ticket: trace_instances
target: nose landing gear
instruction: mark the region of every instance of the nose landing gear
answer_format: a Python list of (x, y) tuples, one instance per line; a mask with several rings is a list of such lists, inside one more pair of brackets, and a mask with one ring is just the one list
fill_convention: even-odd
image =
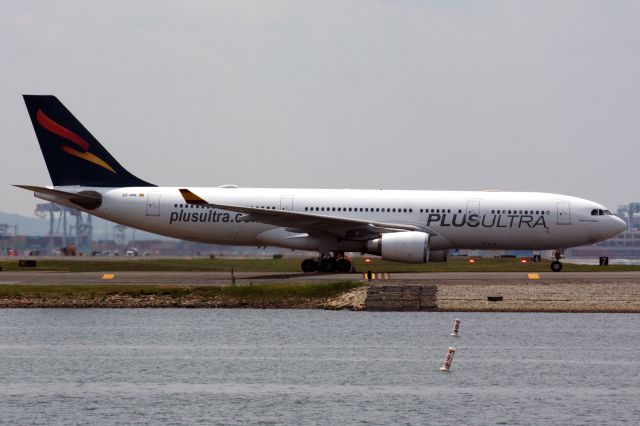
[(562, 270), (562, 266), (563, 266), (561, 262), (556, 260), (557, 261), (552, 261), (551, 266), (551, 270), (555, 272), (559, 272)]
[(555, 253), (554, 254), (555, 260), (551, 262), (551, 270), (554, 272), (559, 272), (561, 271), (563, 266), (561, 262), (560, 263), (560, 259), (564, 257), (564, 249), (558, 249), (553, 252)]

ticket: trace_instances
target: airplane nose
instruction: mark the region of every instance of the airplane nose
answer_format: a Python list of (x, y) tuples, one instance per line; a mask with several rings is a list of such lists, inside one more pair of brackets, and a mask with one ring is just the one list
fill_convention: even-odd
[(616, 235), (626, 230), (627, 229), (627, 225), (625, 221), (619, 218), (614, 216), (614, 227), (616, 234)]

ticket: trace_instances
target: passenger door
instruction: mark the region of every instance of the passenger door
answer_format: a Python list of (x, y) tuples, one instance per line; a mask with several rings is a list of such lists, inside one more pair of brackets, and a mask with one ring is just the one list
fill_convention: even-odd
[(282, 196), (280, 202), (280, 209), (286, 211), (293, 211), (293, 206), (294, 198), (289, 196)]
[(468, 221), (469, 215), (473, 214), (480, 215), (480, 201), (478, 200), (468, 200), (467, 203), (467, 212), (466, 210), (467, 215), (467, 219)]
[(160, 200), (161, 194), (148, 194), (147, 199), (146, 212), (146, 216), (160, 216)]
[(566, 201), (557, 201), (557, 225), (570, 225), (571, 223), (570, 207), (570, 203)]

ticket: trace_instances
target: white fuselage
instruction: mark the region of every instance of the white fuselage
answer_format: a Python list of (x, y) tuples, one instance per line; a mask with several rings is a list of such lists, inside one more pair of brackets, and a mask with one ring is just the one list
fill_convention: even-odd
[[(604, 210), (603, 205), (587, 200), (558, 194), (518, 192), (445, 191), (291, 189), (222, 188), (197, 188), (197, 194), (211, 203), (292, 211), (332, 217), (351, 218), (382, 223), (415, 224), (426, 227), (434, 231), (429, 243), (431, 249), (559, 249), (589, 244), (612, 237), (624, 229), (624, 222), (610, 214), (593, 215), (594, 210)], [(294, 249), (344, 251), (362, 251), (362, 242), (313, 238), (295, 229), (242, 220), (242, 213), (186, 204), (177, 187), (101, 188), (71, 187), (55, 187), (68, 192), (87, 190), (99, 192), (103, 198), (99, 208), (87, 212), (102, 218), (135, 228), (175, 238), (209, 243), (234, 245), (276, 246)], [(40, 194), (40, 198), (51, 199)]]

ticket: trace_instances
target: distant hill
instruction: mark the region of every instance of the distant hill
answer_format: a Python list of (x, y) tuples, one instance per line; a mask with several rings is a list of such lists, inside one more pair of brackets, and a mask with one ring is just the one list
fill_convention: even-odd
[[(26, 216), (2, 212), (0, 210), (0, 224), (6, 224), (12, 227), (17, 225), (17, 234), (27, 236), (41, 236), (48, 235), (50, 225), (48, 216), (42, 219), (34, 216)], [(117, 224), (95, 217), (92, 218), (93, 230), (93, 240), (112, 240), (114, 237), (113, 227)], [(171, 238), (165, 237), (143, 231), (135, 230), (135, 240), (171, 240)], [(69, 215), (67, 218), (67, 226), (75, 225), (75, 218)], [(56, 222), (54, 225), (54, 230), (61, 233), (62, 232), (61, 225)], [(133, 229), (131, 227), (126, 231), (128, 240), (132, 237)], [(13, 228), (9, 231), (13, 234)]]

